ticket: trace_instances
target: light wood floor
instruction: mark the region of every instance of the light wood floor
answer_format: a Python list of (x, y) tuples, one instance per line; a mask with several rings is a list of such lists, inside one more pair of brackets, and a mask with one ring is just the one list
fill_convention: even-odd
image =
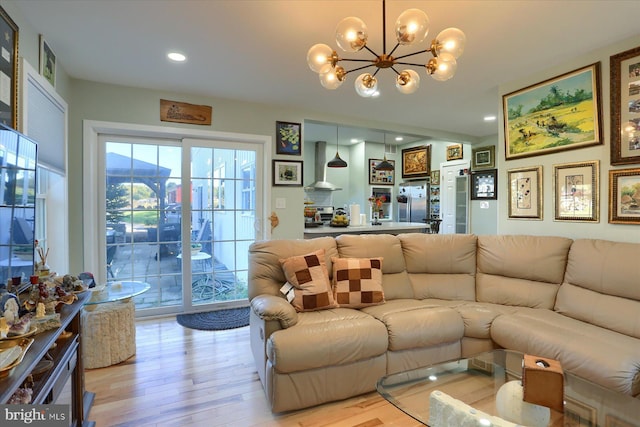
[(250, 350), (248, 327), (225, 331), (200, 331), (184, 328), (176, 323), (174, 316), (160, 319), (137, 321), (137, 354), (125, 362), (111, 367), (86, 371), (86, 390), (96, 393), (95, 403), (89, 415), (90, 420), (96, 421), (98, 427), (117, 426), (133, 426), (137, 427), (164, 426), (186, 427), (199, 426), (207, 427), (292, 426), (304, 427), (319, 426), (372, 427), (381, 426), (416, 426), (421, 425), (388, 403), (375, 392), (343, 401), (280, 415), (274, 415), (269, 411)]

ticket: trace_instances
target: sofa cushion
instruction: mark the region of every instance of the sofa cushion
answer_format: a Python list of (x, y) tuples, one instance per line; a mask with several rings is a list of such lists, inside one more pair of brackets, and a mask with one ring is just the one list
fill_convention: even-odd
[[(293, 286), (293, 289), (285, 284), (283, 291), (298, 312), (319, 310), (338, 307), (334, 300), (328, 273), (325, 261), (325, 251), (322, 249), (303, 255), (295, 256), (280, 260), (286, 278), (288, 283)], [(290, 291), (294, 291), (292, 297)]]
[(635, 337), (640, 339), (640, 277), (637, 264), (640, 259), (640, 245), (636, 244), (615, 242), (593, 239), (583, 239), (574, 241), (570, 250), (564, 282), (559, 291), (554, 310), (570, 317)]
[(383, 324), (372, 317), (358, 310), (343, 308), (337, 308), (321, 311), (300, 313), (298, 324), (293, 327), (274, 332), (267, 341), (267, 356), (274, 368), (281, 373), (287, 373), (337, 365), (344, 365), (385, 354), (388, 344), (386, 328)]
[(478, 237), (476, 286), (477, 301), (516, 306), (553, 309), (557, 291), (563, 279), (569, 250), (572, 240), (562, 237), (516, 235), (483, 235)]
[(382, 258), (332, 258), (333, 268), (333, 287), (334, 299), (341, 307), (360, 308), (372, 305), (380, 304), (385, 302), (382, 284)]
[(590, 381), (600, 384), (608, 388), (627, 394), (636, 395), (640, 394), (640, 341), (635, 338), (577, 320), (546, 309), (519, 308), (515, 313), (501, 315), (493, 321), (491, 332), (492, 339), (500, 346), (525, 353), (559, 360), (564, 369)]
[(455, 309), (462, 317), (464, 325), (464, 336), (474, 338), (491, 339), (491, 325), (495, 318), (502, 314), (515, 312), (518, 308), (501, 305), (488, 303), (471, 302), (465, 303), (455, 307)]
[(369, 258), (380, 257), (385, 260), (382, 267), (383, 277), (383, 287), (386, 300), (401, 298), (414, 298), (413, 291), (407, 278), (406, 267), (401, 245), (398, 236), (383, 234), (357, 235), (343, 234), (335, 238), (339, 255), (342, 258)]
[(477, 237), (473, 235), (451, 234), (447, 235), (410, 233), (399, 235), (409, 277), (414, 293), (414, 297), (419, 299), (432, 298), (475, 301), (476, 248)]
[(361, 309), (386, 325), (389, 338), (389, 351), (396, 351), (433, 346), (458, 341), (462, 338), (464, 330), (462, 319), (458, 312), (451, 308), (424, 304), (416, 300), (392, 300), (383, 305)]
[(313, 239), (273, 240), (256, 241), (249, 246), (248, 271), (248, 295), (249, 301), (259, 295), (266, 294), (281, 297), (280, 288), (286, 281), (283, 270), (279, 261), (280, 259), (309, 253), (321, 249), (325, 250), (325, 262), (329, 271), (332, 269), (330, 258), (338, 255), (335, 239), (331, 237), (321, 237)]

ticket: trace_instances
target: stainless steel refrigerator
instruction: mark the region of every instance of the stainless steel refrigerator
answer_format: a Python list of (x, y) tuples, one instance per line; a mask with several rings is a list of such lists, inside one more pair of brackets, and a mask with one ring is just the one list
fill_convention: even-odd
[(417, 181), (407, 182), (399, 184), (399, 192), (397, 197), (398, 213), (398, 222), (426, 222), (429, 218), (429, 185), (428, 181)]

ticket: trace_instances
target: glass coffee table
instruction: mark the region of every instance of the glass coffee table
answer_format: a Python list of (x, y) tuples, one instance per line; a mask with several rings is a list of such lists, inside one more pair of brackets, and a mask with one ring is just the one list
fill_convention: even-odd
[[(521, 379), (523, 354), (518, 352), (506, 350), (494, 350), (471, 358), (442, 363), (431, 366), (389, 375), (381, 378), (376, 385), (377, 390), (385, 399), (410, 416), (425, 425), (429, 425), (429, 405), (431, 392), (438, 390), (478, 410), (490, 415), (499, 416), (496, 409), (496, 395), (501, 386), (507, 382)], [(607, 389), (564, 371), (564, 395), (565, 409), (563, 413), (550, 409), (550, 426), (629, 427), (640, 427), (640, 399), (635, 398)]]

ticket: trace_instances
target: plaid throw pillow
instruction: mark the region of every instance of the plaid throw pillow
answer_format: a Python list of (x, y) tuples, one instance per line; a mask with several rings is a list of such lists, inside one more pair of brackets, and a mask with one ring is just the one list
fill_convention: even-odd
[(293, 288), (285, 286), (280, 290), (287, 295), (288, 300), (298, 312), (307, 311), (313, 311), (337, 307), (332, 294), (328, 272), (325, 261), (325, 252), (323, 249), (304, 255), (291, 257), (286, 259), (280, 259), (281, 264), (287, 281)]
[(342, 307), (360, 308), (373, 305), (377, 305), (385, 302), (382, 284), (382, 258), (332, 258), (333, 268), (333, 287), (334, 297), (337, 303)]

